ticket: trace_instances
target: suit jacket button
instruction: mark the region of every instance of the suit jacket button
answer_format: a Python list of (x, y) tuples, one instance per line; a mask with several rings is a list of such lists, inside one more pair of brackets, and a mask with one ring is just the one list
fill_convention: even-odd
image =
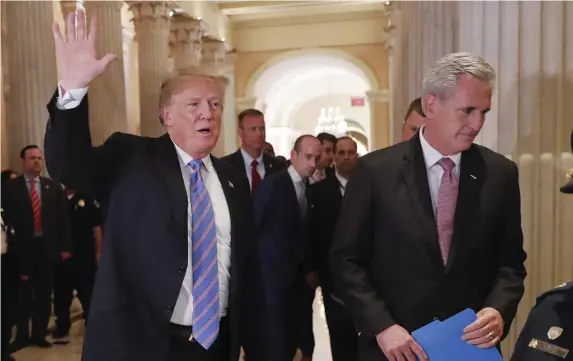
[(173, 308), (172, 306), (167, 306), (166, 311), (167, 312), (169, 313), (172, 312)]

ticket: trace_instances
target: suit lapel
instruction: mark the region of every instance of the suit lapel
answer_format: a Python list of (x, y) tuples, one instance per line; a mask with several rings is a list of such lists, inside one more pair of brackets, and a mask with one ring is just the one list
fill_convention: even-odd
[(174, 232), (176, 237), (185, 240), (184, 246), (187, 247), (188, 229), (188, 217), (187, 210), (189, 201), (182, 176), (181, 168), (177, 152), (169, 136), (166, 134), (156, 139), (158, 150), (156, 153), (156, 163), (165, 182), (170, 201), (173, 227), (167, 227), (170, 231)]
[(271, 157), (267, 156), (268, 155), (263, 155), (263, 161), (265, 172), (265, 176), (270, 174), (274, 172), (273, 163)]
[(242, 156), (240, 148), (234, 153), (233, 158), (233, 162), (236, 164), (234, 164), (237, 169), (243, 169), (243, 170), (245, 173), (251, 170), (249, 169), (247, 169), (243, 156)]
[(439, 266), (444, 268), (438, 240), (436, 225), (430, 192), (426, 166), (418, 133), (409, 142), (410, 147), (404, 156), (404, 165), (402, 175), (412, 202), (412, 205), (422, 228), (427, 238), (426, 244), (429, 249), (432, 258)]
[(452, 263), (462, 250), (462, 246), (467, 244), (472, 238), (471, 235), (475, 232), (475, 228), (478, 223), (477, 221), (481, 207), (480, 202), (481, 189), (487, 176), (485, 164), (477, 147), (473, 144), (468, 150), (462, 153), (459, 181), (458, 196), (454, 221), (454, 231), (450, 250), (446, 267), (446, 271), (451, 268)]
[[(238, 225), (236, 220), (239, 219), (238, 212), (244, 211), (237, 202), (235, 185), (219, 159), (211, 155), (211, 159), (223, 190), (229, 211), (231, 224), (231, 264), (230, 269), (231, 279), (238, 279), (237, 271), (238, 257), (240, 254), (237, 247), (239, 247), (236, 229)], [(230, 306), (237, 292), (236, 287), (238, 282), (230, 282), (229, 304)], [(239, 151), (239, 156), (242, 158)]]

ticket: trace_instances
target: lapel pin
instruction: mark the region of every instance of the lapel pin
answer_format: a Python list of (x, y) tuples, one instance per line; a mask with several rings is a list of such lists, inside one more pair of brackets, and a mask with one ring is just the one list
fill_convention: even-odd
[(471, 174), (470, 173), (470, 177), (474, 179), (475, 181), (477, 178), (475, 175)]
[(229, 186), (232, 188), (234, 188), (234, 186), (232, 182), (230, 180), (229, 182)]
[(49, 185), (45, 185), (45, 188), (48, 189), (51, 187)]

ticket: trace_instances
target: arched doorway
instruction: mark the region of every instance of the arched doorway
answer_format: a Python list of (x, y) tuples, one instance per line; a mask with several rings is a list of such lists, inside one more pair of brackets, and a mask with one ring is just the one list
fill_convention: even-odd
[(376, 77), (367, 65), (344, 51), (332, 49), (305, 49), (284, 53), (272, 59), (264, 65), (251, 77), (245, 93), (249, 97), (257, 98), (256, 108), (264, 111), (267, 125), (267, 139), (274, 147), (278, 155), (288, 156), (294, 140), (301, 134), (314, 134), (317, 120), (322, 108), (340, 107), (345, 118), (351, 118), (360, 126), (366, 138), (370, 138), (370, 107), (365, 101), (357, 106), (352, 106), (352, 98), (365, 96), (366, 91), (379, 88)]

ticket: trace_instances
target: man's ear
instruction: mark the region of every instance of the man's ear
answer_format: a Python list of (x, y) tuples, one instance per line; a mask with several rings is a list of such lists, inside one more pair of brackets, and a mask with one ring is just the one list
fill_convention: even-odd
[(165, 126), (169, 125), (170, 123), (169, 118), (170, 120), (170, 116), (169, 111), (166, 106), (160, 106), (158, 113), (158, 116), (161, 123), (162, 124)]
[(433, 94), (434, 93), (429, 93), (424, 96), (422, 100), (423, 110), (427, 119), (434, 119), (436, 116), (437, 110), (439, 103), (440, 100), (437, 95)]

